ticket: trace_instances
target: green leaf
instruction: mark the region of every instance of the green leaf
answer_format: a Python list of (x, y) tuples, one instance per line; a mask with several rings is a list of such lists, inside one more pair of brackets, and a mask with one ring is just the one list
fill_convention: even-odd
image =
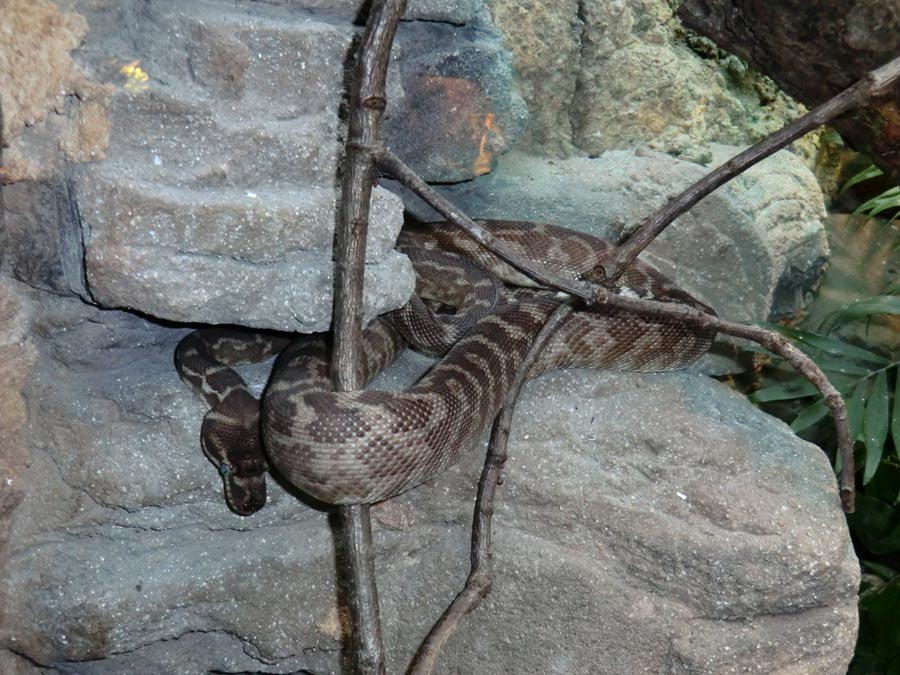
[(752, 401), (758, 403), (785, 400), (789, 400), (806, 397), (819, 393), (814, 385), (807, 380), (798, 378), (787, 382), (775, 384), (765, 387), (755, 392), (748, 397)]
[(874, 643), (871, 647), (879, 662), (875, 670), (868, 671), (872, 673), (888, 673), (892, 663), (896, 663), (900, 652), (900, 594), (900, 577), (860, 596), (860, 606), (861, 622), (865, 624), (866, 638)]
[(864, 422), (864, 440), (866, 448), (866, 454), (863, 484), (868, 483), (876, 472), (882, 456), (887, 435), (889, 420), (889, 403), (886, 372), (882, 370), (876, 375), (865, 411)]
[[(870, 366), (861, 364), (851, 359), (835, 357), (823, 354), (817, 354), (813, 358), (816, 364), (824, 371), (830, 375), (841, 376), (854, 376), (850, 382), (855, 382), (862, 377), (869, 376), (875, 368)], [(837, 386), (836, 382), (831, 382)]]
[(823, 322), (821, 329), (828, 334), (836, 325), (845, 323), (854, 320), (880, 314), (900, 314), (900, 296), (894, 295), (882, 295), (868, 298), (851, 303), (829, 315)]
[(900, 365), (895, 371), (895, 387), (893, 403), (893, 412), (891, 430), (895, 451), (900, 457)]
[(896, 579), (860, 595), (860, 620), (859, 637), (856, 645), (855, 654), (848, 671), (848, 675), (891, 675), (892, 671), (900, 661), (900, 638), (897, 627), (900, 623), (900, 585)]
[(889, 360), (871, 351), (854, 346), (839, 340), (822, 336), (817, 334), (775, 325), (768, 326), (795, 340), (803, 347), (808, 347), (830, 355), (884, 366), (890, 364)]
[(850, 430), (851, 437), (854, 441), (863, 440), (863, 419), (869, 392), (871, 385), (871, 380), (866, 379), (860, 382), (854, 389), (847, 404), (848, 423)]
[(808, 428), (823, 418), (828, 414), (828, 409), (824, 401), (820, 399), (812, 404), (802, 409), (790, 425), (792, 430), (797, 433)]
[(891, 208), (900, 208), (900, 186), (890, 189), (879, 195), (868, 200), (856, 208), (852, 214), (856, 215), (863, 213), (873, 217)]
[(883, 457), (876, 474), (866, 487), (865, 495), (896, 505), (900, 505), (900, 470), (900, 466), (893, 456)]
[(837, 194), (839, 195), (843, 193), (853, 186), (866, 180), (882, 175), (884, 172), (872, 163), (870, 166), (854, 175), (846, 181)]

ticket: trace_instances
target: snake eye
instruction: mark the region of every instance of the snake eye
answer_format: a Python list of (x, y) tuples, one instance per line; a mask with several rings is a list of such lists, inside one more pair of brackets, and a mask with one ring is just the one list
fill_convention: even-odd
[(232, 467), (228, 464), (223, 462), (218, 465), (218, 471), (223, 478), (227, 478), (232, 475), (233, 471)]

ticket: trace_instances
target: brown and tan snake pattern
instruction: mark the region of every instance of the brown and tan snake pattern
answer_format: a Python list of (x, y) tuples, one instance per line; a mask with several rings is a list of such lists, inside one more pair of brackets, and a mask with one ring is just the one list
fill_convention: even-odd
[[(495, 274), (509, 283), (530, 283), (482, 247), (448, 224), (432, 224), (428, 230), (403, 233), (399, 249), (410, 254), (417, 272), (417, 296), (408, 305), (374, 322), (366, 331), (365, 379), (371, 378), (402, 349), (403, 339), (431, 354), (446, 356), (412, 388), (399, 392), (372, 391), (334, 392), (330, 389), (327, 338), (306, 336), (294, 340), (223, 329), (199, 330), (187, 336), (176, 349), (176, 365), (183, 380), (211, 406), (200, 431), (203, 450), (223, 476), (228, 504), (237, 513), (250, 514), (265, 504), (265, 471), (270, 465), (292, 484), (320, 501), (335, 504), (372, 503), (394, 496), (431, 478), (458, 460), (482, 435), (502, 405), (511, 382), (532, 341), (559, 301), (550, 292), (507, 292)], [(652, 319), (608, 308), (572, 313), (542, 352), (529, 376), (560, 368), (592, 367), (645, 372), (685, 368), (706, 352), (714, 336), (666, 319)], [(611, 245), (594, 237), (551, 225), (513, 221), (478, 221), (522, 256), (576, 278), (591, 279), (598, 262), (609, 252)], [(635, 263), (622, 279), (620, 293), (713, 311), (643, 263)], [(281, 349), (260, 406), (230, 365), (258, 360)], [(434, 312), (435, 307), (455, 306), (457, 313)]]

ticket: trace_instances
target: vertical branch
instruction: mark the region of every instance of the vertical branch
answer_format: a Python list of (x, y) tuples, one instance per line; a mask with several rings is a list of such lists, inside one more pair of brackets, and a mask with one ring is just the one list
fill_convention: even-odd
[(358, 365), (361, 345), (363, 303), (363, 280), (370, 201), (374, 179), (373, 153), (380, 146), (383, 116), (386, 104), (385, 85), (391, 49), (397, 25), (405, 9), (406, 0), (376, 0), (373, 4), (359, 50), (353, 85), (351, 89), (343, 184), (335, 243), (334, 353), (332, 361), (332, 379), (337, 390), (351, 390), (360, 388)]
[[(398, 23), (405, 9), (406, 0), (374, 0), (361, 42), (351, 91), (343, 184), (335, 243), (334, 347), (332, 357), (332, 379), (335, 391), (357, 390), (362, 384), (360, 377), (364, 266), (370, 202), (374, 177), (373, 152), (380, 145), (383, 114), (386, 106), (385, 85), (392, 44)], [(339, 507), (338, 514), (341, 521), (340, 536), (344, 537), (348, 568), (346, 576), (355, 666), (359, 675), (384, 675), (385, 665), (374, 566), (374, 554), (368, 504)]]
[(507, 394), (504, 405), (493, 424), (484, 467), (479, 481), (473, 519), (470, 562), (470, 571), (464, 586), (433, 627), (421, 644), (406, 675), (431, 675), (445, 644), (457, 629), (462, 619), (473, 610), (490, 591), (493, 581), (491, 522), (494, 510), (494, 497), (501, 478), (501, 472), (507, 458), (507, 447), (514, 410), (520, 393), (545, 345), (572, 311), (572, 306), (567, 303), (561, 303), (538, 333), (525, 357)]

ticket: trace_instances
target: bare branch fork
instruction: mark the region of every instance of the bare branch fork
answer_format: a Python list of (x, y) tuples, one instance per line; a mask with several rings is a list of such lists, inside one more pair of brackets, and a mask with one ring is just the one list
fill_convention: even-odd
[[(374, 0), (362, 39), (351, 96), (344, 178), (335, 246), (335, 335), (332, 374), (335, 390), (359, 389), (364, 259), (371, 191), (375, 176), (374, 164), (407, 186), (443, 215), (520, 271), (549, 287), (562, 290), (589, 305), (611, 305), (649, 316), (674, 318), (703, 330), (712, 330), (753, 340), (784, 357), (820, 390), (835, 420), (843, 463), (841, 498), (845, 511), (853, 511), (853, 459), (846, 410), (840, 396), (813, 362), (778, 334), (763, 329), (732, 323), (684, 306), (625, 298), (601, 286), (564, 279), (551, 271), (519, 259), (489, 233), (438, 194), (381, 143), (387, 67), (396, 26), (405, 9), (406, 0)], [(602, 270), (606, 285), (611, 286), (638, 254), (677, 217), (716, 189), (757, 162), (834, 117), (885, 93), (900, 77), (900, 57), (883, 66), (779, 132), (748, 149), (697, 182), (644, 221), (628, 241), (613, 252)], [(480, 481), (473, 533), (472, 569), (466, 586), (423, 643), (410, 672), (420, 675), (431, 672), (441, 648), (461, 620), (490, 589), (490, 522), (493, 496), (505, 455), (505, 444), (514, 402), (529, 369), (524, 366), (495, 426), (485, 470)], [(357, 672), (363, 675), (383, 675), (384, 657), (374, 576), (374, 562), (368, 506), (358, 505), (339, 509), (349, 558), (349, 597)], [(540, 343), (571, 309), (563, 305), (540, 334)], [(533, 359), (541, 349), (537, 343), (528, 356)]]
[(438, 194), (398, 158), (386, 149), (381, 149), (375, 156), (378, 166), (409, 188), (450, 221), (460, 227), (493, 252), (532, 278), (550, 287), (567, 292), (589, 304), (616, 307), (647, 316), (672, 319), (693, 325), (702, 330), (711, 330), (752, 340), (773, 351), (791, 364), (818, 389), (830, 410), (836, 429), (842, 461), (840, 484), (842, 507), (848, 514), (854, 510), (854, 480), (853, 445), (848, 426), (846, 409), (841, 397), (815, 363), (774, 331), (729, 322), (712, 315), (682, 305), (629, 298), (610, 292), (604, 287), (568, 279), (558, 284), (553, 275), (543, 268), (533, 275), (535, 266), (528, 262), (523, 264), (487, 231)]

